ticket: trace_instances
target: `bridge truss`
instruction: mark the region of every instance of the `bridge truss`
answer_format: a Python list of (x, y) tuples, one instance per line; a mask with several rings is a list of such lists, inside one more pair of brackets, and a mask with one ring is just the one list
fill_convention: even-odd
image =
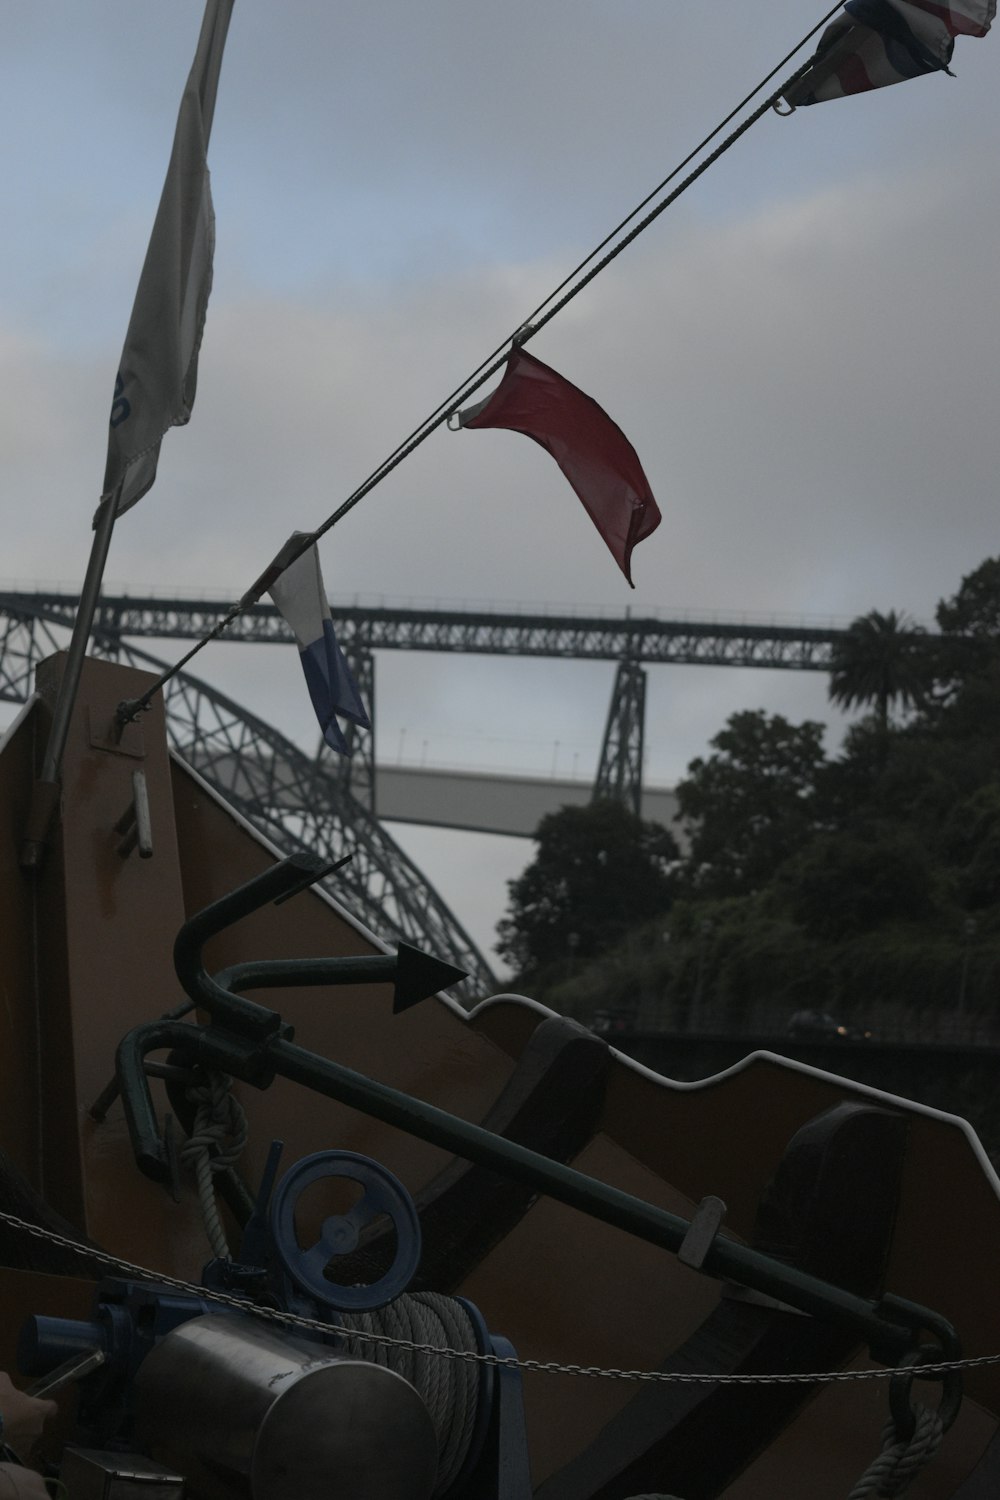
[[(312, 760), (272, 727), (190, 674), (180, 673), (164, 689), (168, 734), (174, 749), (251, 822), (282, 848), (311, 848), (334, 860), (352, 851), (353, 861), (337, 874), (333, 893), (376, 933), (389, 940), (402, 937), (469, 971), (468, 996), (485, 993), (495, 985), (488, 963), (438, 895), (378, 821), (375, 806), (374, 735), (349, 726), (355, 752), (351, 760), (324, 754)], [(614, 798), (639, 811), (646, 664), (663, 663), (744, 666), (827, 672), (841, 630), (754, 624), (340, 606), (332, 608), (336, 631), (374, 713), (373, 652), (382, 649), (608, 660), (619, 663), (593, 794)], [(165, 665), (133, 644), (136, 638), (201, 639), (230, 608), (230, 601), (149, 597), (104, 597), (95, 620), (94, 640), (98, 652), (159, 672)], [(0, 700), (23, 702), (31, 692), (37, 662), (59, 649), (74, 620), (78, 597), (67, 592), (0, 592)], [(259, 605), (236, 619), (221, 640), (288, 644), (292, 636), (274, 607)]]
[[(641, 664), (675, 663), (797, 670), (829, 671), (831, 650), (845, 633), (842, 629), (755, 623), (711, 622), (634, 617), (605, 618), (568, 615), (490, 612), (333, 605), (331, 609), (339, 640), (345, 648), (382, 649), (631, 661)], [(102, 598), (95, 627), (104, 638), (140, 637), (201, 639), (231, 609), (232, 600), (190, 600), (124, 596)], [(72, 628), (78, 596), (61, 592), (4, 592), (0, 594), (0, 610)], [(233, 621), (222, 640), (278, 644), (291, 640), (286, 625), (272, 605), (257, 605)]]

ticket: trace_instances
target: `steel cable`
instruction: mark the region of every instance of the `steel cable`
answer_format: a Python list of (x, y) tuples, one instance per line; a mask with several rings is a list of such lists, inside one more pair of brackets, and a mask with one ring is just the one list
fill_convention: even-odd
[[(429, 1411), (438, 1440), (439, 1458), (435, 1495), (443, 1495), (451, 1488), (465, 1461), (474, 1431), (478, 1399), (478, 1377), (476, 1364), (435, 1359), (414, 1351), (410, 1344), (433, 1344), (442, 1339), (449, 1346), (475, 1352), (478, 1344), (471, 1317), (455, 1299), (433, 1292), (402, 1295), (381, 1309), (338, 1317), (347, 1334), (347, 1353), (393, 1369), (415, 1387)], [(371, 1346), (371, 1334), (388, 1334), (395, 1343)]]
[[(741, 111), (841, 8), (839, 3), (826, 13), (717, 126), (549, 293), (512, 335), (508, 337), (390, 453), (327, 519), (312, 532), (304, 533), (300, 548), (283, 559), (286, 568), (335, 525), (468, 400), (506, 361), (508, 343), (527, 343), (620, 254), (755, 123), (778, 103), (787, 89), (812, 66), (812, 58), (806, 61), (708, 156), (619, 241), (615, 239)], [(127, 704), (132, 719), (145, 709), (162, 686), (260, 597), (251, 589), (218, 623), (140, 697)], [(590, 263), (610, 244), (612, 248), (595, 264)]]

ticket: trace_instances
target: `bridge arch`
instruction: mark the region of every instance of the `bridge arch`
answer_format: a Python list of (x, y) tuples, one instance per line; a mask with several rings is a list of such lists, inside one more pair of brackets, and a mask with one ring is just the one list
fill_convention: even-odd
[[(332, 863), (350, 852), (353, 857), (330, 884), (331, 894), (383, 940), (404, 940), (466, 970), (470, 977), (454, 991), (469, 1000), (494, 991), (497, 983), (485, 958), (429, 881), (363, 803), (351, 793), (343, 778), (330, 775), (324, 762), (310, 758), (277, 730), (195, 676), (180, 672), (164, 686), (167, 733), (172, 748), (254, 826), (283, 850), (310, 849)], [(0, 601), (0, 699), (22, 703), (30, 694), (37, 662), (61, 647), (50, 621), (42, 615), (6, 611)], [(160, 672), (167, 664), (116, 635), (100, 632), (95, 649), (139, 668)]]

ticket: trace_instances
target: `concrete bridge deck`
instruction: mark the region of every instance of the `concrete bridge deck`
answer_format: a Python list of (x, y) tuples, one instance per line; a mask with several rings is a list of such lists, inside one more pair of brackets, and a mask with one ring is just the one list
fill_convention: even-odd
[[(380, 765), (376, 767), (376, 811), (381, 820), (421, 824), (485, 833), (532, 837), (541, 818), (563, 806), (584, 806), (590, 802), (594, 790), (591, 781), (491, 774), (484, 772)], [(670, 788), (645, 788), (642, 796), (641, 817), (670, 828), (677, 813), (676, 795)]]

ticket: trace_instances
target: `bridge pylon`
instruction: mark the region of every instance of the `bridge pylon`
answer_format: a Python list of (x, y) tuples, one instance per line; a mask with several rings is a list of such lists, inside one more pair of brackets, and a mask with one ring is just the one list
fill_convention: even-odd
[(637, 661), (626, 659), (618, 664), (594, 787), (592, 800), (610, 799), (619, 802), (640, 817), (642, 793), (646, 671)]

